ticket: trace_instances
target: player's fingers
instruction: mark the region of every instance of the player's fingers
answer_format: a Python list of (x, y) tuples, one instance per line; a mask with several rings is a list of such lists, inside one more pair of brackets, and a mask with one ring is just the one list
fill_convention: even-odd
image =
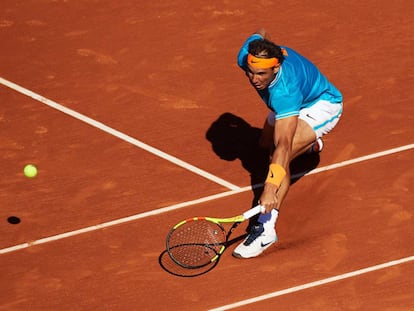
[(276, 209), (277, 207), (277, 202), (267, 202), (259, 201), (259, 204), (265, 208), (263, 210), (262, 208), (262, 213), (268, 213), (272, 211), (272, 209)]

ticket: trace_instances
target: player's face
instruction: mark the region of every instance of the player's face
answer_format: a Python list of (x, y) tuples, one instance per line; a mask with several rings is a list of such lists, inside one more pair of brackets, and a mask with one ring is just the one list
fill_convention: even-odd
[(249, 80), (253, 87), (257, 90), (262, 90), (267, 88), (274, 79), (278, 71), (279, 67), (268, 68), (264, 69), (260, 68), (255, 68), (249, 65), (248, 66), (248, 70), (247, 68), (246, 74)]

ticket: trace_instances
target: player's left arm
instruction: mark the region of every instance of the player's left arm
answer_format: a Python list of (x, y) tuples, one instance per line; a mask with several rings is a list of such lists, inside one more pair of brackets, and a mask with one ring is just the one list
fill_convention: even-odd
[(260, 198), (260, 204), (266, 208), (266, 212), (274, 208), (278, 208), (278, 201), (277, 194), (282, 182), (285, 178), (289, 178), (289, 165), (292, 153), (292, 145), (298, 122), (298, 117), (296, 116), (289, 117), (277, 120), (274, 130), (275, 130), (274, 135), (275, 150), (274, 150), (271, 163), (269, 167), (269, 173), (265, 183), (263, 192)]

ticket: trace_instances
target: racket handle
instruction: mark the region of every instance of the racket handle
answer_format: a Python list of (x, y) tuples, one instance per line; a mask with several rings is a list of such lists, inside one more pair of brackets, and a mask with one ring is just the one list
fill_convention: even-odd
[(244, 220), (245, 219), (249, 219), (254, 216), (265, 211), (265, 210), (264, 206), (260, 205), (258, 205), (253, 208), (243, 213)]

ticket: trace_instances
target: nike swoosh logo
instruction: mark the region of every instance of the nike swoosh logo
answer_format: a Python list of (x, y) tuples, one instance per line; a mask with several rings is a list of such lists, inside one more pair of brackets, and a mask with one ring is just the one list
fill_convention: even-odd
[(272, 243), (273, 243), (273, 241), (269, 241), (271, 242), (265, 243), (261, 242), (261, 247), (264, 247)]
[(316, 121), (317, 120), (308, 114), (306, 114), (307, 117), (312, 119)]

